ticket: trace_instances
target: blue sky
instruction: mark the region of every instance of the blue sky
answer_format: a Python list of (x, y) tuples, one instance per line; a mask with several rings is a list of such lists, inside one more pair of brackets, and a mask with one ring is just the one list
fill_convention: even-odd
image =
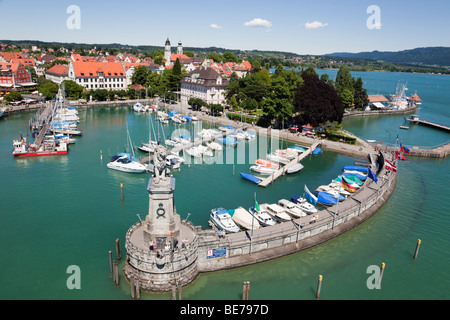
[[(343, 51), (354, 52), (378, 50), (383, 51), (395, 51), (428, 46), (450, 46), (450, 20), (448, 16), (450, 1), (436, 0), (423, 1), (387, 0), (316, 0), (257, 0), (226, 1), (210, 0), (131, 1), (101, 0), (20, 0), (0, 0), (0, 39), (55, 41), (65, 42), (138, 44), (163, 46), (167, 37), (171, 40), (173, 48), (180, 39), (184, 46), (201, 47), (217, 46), (229, 49), (286, 51), (301, 54), (323, 54)], [(67, 9), (71, 5), (78, 5), (81, 13), (81, 28), (72, 30), (66, 27)], [(380, 7), (381, 29), (368, 30), (366, 23), (371, 15), (366, 12), (370, 4)]]

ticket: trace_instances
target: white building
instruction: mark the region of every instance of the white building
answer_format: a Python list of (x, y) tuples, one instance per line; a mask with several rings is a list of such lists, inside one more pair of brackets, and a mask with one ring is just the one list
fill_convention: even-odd
[(225, 91), (229, 83), (229, 80), (224, 78), (217, 72), (211, 68), (203, 67), (199, 67), (185, 75), (181, 82), (181, 102), (187, 104), (190, 98), (199, 98), (209, 104), (225, 104)]
[(127, 82), (125, 70), (122, 64), (117, 62), (95, 62), (71, 61), (69, 65), (69, 79), (74, 81), (78, 84), (81, 85), (87, 89), (107, 89), (116, 90), (127, 89)]

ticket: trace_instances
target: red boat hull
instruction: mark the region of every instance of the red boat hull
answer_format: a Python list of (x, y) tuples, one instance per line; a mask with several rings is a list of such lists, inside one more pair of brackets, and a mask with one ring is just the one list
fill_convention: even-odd
[(42, 156), (61, 155), (67, 154), (69, 152), (65, 151), (51, 151), (47, 152), (30, 152), (21, 154), (17, 154), (13, 155), (16, 157), (27, 157)]

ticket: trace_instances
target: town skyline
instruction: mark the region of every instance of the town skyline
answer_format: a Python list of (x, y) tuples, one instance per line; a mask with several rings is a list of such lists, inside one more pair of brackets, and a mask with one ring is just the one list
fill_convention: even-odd
[[(152, 2), (137, 1), (127, 10), (116, 1), (66, 1), (56, 1), (43, 0), (38, 4), (28, 0), (20, 2), (8, 0), (0, 0), (0, 9), (4, 14), (0, 24), (0, 38), (12, 40), (29, 40), (49, 42), (98, 44), (116, 43), (133, 46), (141, 45), (162, 46), (167, 38), (174, 44), (180, 41), (187, 47), (216, 47), (233, 50), (254, 50), (290, 52), (301, 55), (321, 55), (335, 52), (398, 51), (422, 47), (450, 46), (450, 41), (442, 33), (450, 28), (450, 23), (445, 15), (450, 9), (450, 3), (434, 1), (423, 3), (416, 1), (398, 1), (394, 3), (383, 0), (377, 2), (344, 0), (338, 3), (328, 0), (318, 3), (303, 1), (246, 1), (242, 3), (232, 0), (225, 4), (197, 0), (194, 6), (187, 6), (180, 1), (172, 1), (170, 7), (162, 9)], [(14, 23), (14, 16), (8, 12), (22, 12), (21, 24)], [(71, 29), (69, 24), (74, 21), (80, 23)], [(72, 17), (77, 14), (78, 21)], [(73, 6), (79, 10), (74, 12)]]

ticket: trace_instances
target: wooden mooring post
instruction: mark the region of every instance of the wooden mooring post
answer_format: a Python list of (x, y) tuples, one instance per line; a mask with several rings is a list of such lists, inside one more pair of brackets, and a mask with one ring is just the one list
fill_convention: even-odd
[(119, 279), (118, 264), (116, 260), (114, 260), (113, 263), (113, 280), (116, 285), (119, 285)]
[(121, 260), (121, 256), (120, 247), (119, 239), (117, 238), (115, 242), (116, 244), (116, 250), (117, 260)]
[(418, 254), (421, 242), (421, 239), (418, 239), (414, 255), (414, 260), (417, 259)]
[(322, 283), (323, 277), (322, 275), (319, 275), (318, 285), (317, 289), (316, 298), (319, 299), (320, 297)]
[(112, 255), (112, 251), (110, 251), (108, 252), (109, 258), (109, 268), (111, 274), (113, 271), (113, 262)]
[(250, 282), (248, 281), (244, 281), (243, 284), (243, 293), (242, 300), (249, 300), (249, 294), (250, 286)]
[(121, 193), (121, 200), (122, 202), (124, 198), (123, 193), (123, 183), (120, 183)]

